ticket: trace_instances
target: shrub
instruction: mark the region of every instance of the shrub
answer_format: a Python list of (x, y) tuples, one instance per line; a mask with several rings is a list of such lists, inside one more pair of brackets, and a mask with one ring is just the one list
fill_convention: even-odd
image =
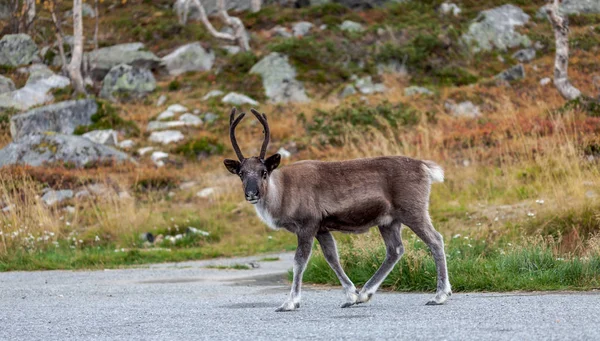
[(98, 107), (98, 111), (91, 118), (93, 124), (86, 126), (80, 126), (75, 129), (74, 134), (77, 135), (82, 135), (88, 132), (95, 130), (112, 129), (125, 131), (126, 134), (139, 135), (140, 131), (135, 122), (121, 118), (118, 113), (116, 108), (111, 105), (110, 103), (102, 101), (97, 101)]
[(182, 155), (188, 158), (199, 158), (206, 157), (211, 155), (222, 154), (224, 150), (224, 146), (215, 139), (207, 137), (203, 137), (189, 141), (184, 144), (179, 146), (175, 149), (175, 153)]

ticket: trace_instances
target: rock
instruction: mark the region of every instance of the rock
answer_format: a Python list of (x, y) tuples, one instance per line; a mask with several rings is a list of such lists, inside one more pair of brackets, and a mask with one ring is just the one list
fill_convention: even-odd
[[(600, 13), (600, 2), (596, 0), (563, 0), (559, 8), (561, 13), (566, 14), (596, 14)], [(547, 9), (548, 5), (545, 5), (539, 9), (535, 17), (546, 19), (547, 17)]]
[(512, 57), (520, 62), (524, 63), (525, 62), (529, 62), (536, 58), (536, 50), (533, 48), (529, 48), (527, 49), (522, 49), (513, 54)]
[(203, 121), (207, 123), (211, 123), (215, 121), (218, 117), (218, 116), (213, 113), (209, 112), (205, 114), (204, 113)]
[(353, 21), (347, 20), (346, 20), (342, 22), (342, 24), (338, 27), (342, 30), (348, 32), (362, 32), (365, 30), (362, 24)]
[(102, 88), (99, 95), (104, 98), (108, 98), (114, 101), (118, 99), (141, 98), (145, 96), (156, 89), (156, 81), (151, 71), (150, 70), (124, 64), (120, 64), (112, 68), (105, 78), (104, 77)]
[(0, 94), (13, 91), (16, 89), (15, 86), (14, 82), (9, 78), (0, 75)]
[(447, 100), (444, 105), (447, 111), (449, 111), (452, 115), (456, 117), (475, 118), (481, 116), (480, 109), (478, 106), (474, 105), (471, 101), (467, 101), (457, 104), (451, 100)]
[(516, 28), (527, 24), (530, 18), (521, 8), (508, 4), (493, 9), (482, 11), (469, 27), (468, 32), (462, 35), (462, 40), (475, 52), (486, 51), (490, 51), (494, 48), (504, 51), (518, 46), (528, 47), (532, 44), (528, 37), (517, 32)]
[(385, 86), (383, 84), (379, 83), (376, 84), (372, 83), (372, 79), (371, 76), (367, 76), (360, 79), (358, 79), (355, 83), (355, 85), (362, 94), (369, 94), (385, 92), (386, 90)]
[(147, 130), (150, 131), (154, 131), (168, 129), (186, 126), (186, 123), (181, 121), (169, 121), (165, 122), (157, 121), (151, 121), (148, 123)]
[(202, 124), (202, 119), (201, 119), (196, 115), (188, 113), (186, 113), (179, 117), (179, 121), (184, 122), (186, 126), (198, 126)]
[(323, 24), (319, 26), (319, 29), (322, 30), (326, 30), (327, 29), (327, 25), (325, 24)]
[(231, 45), (225, 45), (220, 47), (230, 55), (234, 55), (240, 52), (241, 52), (241, 48), (239, 46)]
[(258, 102), (251, 98), (242, 94), (240, 94), (235, 92), (231, 92), (222, 98), (222, 102), (224, 103), (236, 105), (243, 105), (248, 104), (253, 105), (255, 106), (259, 104)]
[(179, 187), (180, 190), (185, 190), (193, 188), (197, 183), (194, 181), (188, 181), (181, 183)]
[(10, 127), (11, 135), (14, 140), (36, 133), (49, 132), (56, 132), (67, 135), (72, 134), (76, 127), (90, 125), (92, 122), (91, 117), (97, 112), (98, 106), (95, 100), (89, 99), (62, 102), (34, 109), (28, 112), (21, 114), (12, 116), (10, 122)]
[(26, 136), (7, 145), (4, 149), (0, 150), (0, 167), (7, 165), (20, 164), (24, 164), (32, 166), (40, 166), (46, 163), (62, 163), (72, 165), (76, 167), (83, 167), (92, 162), (99, 162), (112, 160), (122, 162), (130, 159), (127, 154), (103, 145), (98, 144), (80, 136), (66, 135), (55, 133), (40, 133)]
[(143, 242), (154, 243), (155, 239), (154, 235), (152, 233), (148, 232), (144, 232), (139, 235), (140, 240)]
[(524, 79), (526, 75), (525, 70), (522, 64), (518, 64), (518, 65), (512, 67), (506, 70), (495, 76), (496, 79), (504, 80), (509, 82), (517, 80)]
[(66, 200), (73, 198), (73, 194), (74, 195), (72, 190), (60, 190), (56, 191), (54, 190), (50, 190), (43, 195), (41, 199), (47, 206), (54, 206), (52, 205), (58, 204)]
[(304, 89), (304, 85), (300, 82), (296, 80), (296, 70), (288, 63), (288, 56), (279, 53), (273, 52), (262, 59), (252, 67), (249, 73), (254, 74), (258, 74), (262, 77), (266, 95), (271, 102), (278, 103), (298, 102), (303, 103), (309, 101)]
[(217, 97), (222, 95), (224, 94), (222, 91), (218, 90), (211, 90), (211, 91), (207, 93), (203, 98), (202, 96), (202, 100), (205, 101), (213, 97)]
[(121, 64), (125, 64), (139, 68), (153, 70), (158, 68), (163, 61), (151, 52), (141, 50), (145, 46), (141, 43), (126, 43), (103, 48), (85, 54), (85, 58), (89, 59), (89, 65), (92, 77), (95, 81), (99, 81), (103, 80), (109, 71), (116, 66)]
[(88, 132), (82, 135), (84, 137), (96, 143), (109, 146), (116, 146), (118, 142), (117, 139), (117, 131), (110, 129), (105, 130), (96, 130)]
[(167, 110), (163, 112), (157, 117), (157, 120), (162, 121), (160, 120), (165, 120), (173, 118), (175, 115), (175, 113), (171, 111)]
[(551, 79), (547, 77), (540, 80), (540, 85), (544, 86), (548, 85), (551, 81)]
[(301, 37), (307, 35), (311, 29), (314, 25), (313, 24), (309, 22), (303, 21), (304, 22), (299, 22), (294, 24), (292, 28), (293, 34), (296, 37)]
[(167, 110), (172, 112), (175, 113), (180, 113), (187, 112), (188, 110), (187, 108), (179, 104), (173, 104), (168, 107)]
[(6, 66), (13, 67), (30, 64), (38, 53), (38, 48), (29, 35), (23, 34), (5, 34), (0, 41), (0, 66)]
[(140, 156), (142, 156), (148, 152), (154, 150), (154, 147), (144, 147), (139, 149), (137, 150), (139, 151), (137, 151)]
[(122, 142), (118, 143), (119, 148), (124, 149), (131, 149), (135, 144), (136, 143), (132, 140), (128, 139), (129, 140), (120, 141)]
[(207, 198), (215, 194), (215, 189), (211, 187), (203, 189), (195, 194), (198, 195), (196, 196), (203, 198)]
[(352, 85), (348, 84), (350, 85), (346, 85), (340, 94), (340, 98), (345, 98), (353, 95), (357, 93), (356, 88)]
[(206, 71), (211, 69), (215, 60), (215, 56), (213, 52), (205, 49), (201, 46), (199, 42), (188, 44), (178, 48), (173, 52), (162, 58), (163, 62), (170, 76), (177, 76), (190, 71)]
[(173, 130), (165, 130), (167, 131), (156, 132), (152, 132), (149, 138), (150, 141), (152, 142), (164, 144), (169, 144), (174, 142), (178, 142), (184, 139), (184, 138), (183, 134), (179, 131)]
[(169, 154), (161, 151), (154, 151), (151, 156), (151, 160), (153, 161), (156, 166), (160, 167), (164, 166), (164, 161), (161, 160), (168, 158)]
[(41, 81), (49, 78), (55, 75), (46, 65), (42, 64), (33, 64), (28, 68), (24, 71), (29, 74), (28, 81), (27, 79), (26, 85), (34, 84)]
[(292, 153), (285, 149), (286, 148), (281, 147), (277, 152), (279, 154), (280, 154), (283, 159), (291, 157)]
[(156, 106), (158, 107), (163, 106), (167, 99), (167, 96), (163, 94), (163, 95), (160, 96), (157, 101)]
[(91, 193), (87, 190), (83, 189), (85, 190), (78, 191), (75, 195), (75, 197), (76, 199), (87, 198), (91, 197)]
[(186, 232), (186, 234), (196, 234), (201, 235), (206, 237), (210, 235), (210, 233), (206, 231), (195, 228), (190, 226), (191, 227), (187, 227)]
[(417, 86), (411, 86), (404, 89), (404, 96), (409, 97), (422, 94), (423, 95), (433, 95), (434, 93), (430, 90), (426, 88)]
[(273, 36), (287, 38), (291, 38), (292, 36), (292, 35), (288, 30), (287, 28), (277, 25), (279, 26), (275, 26), (271, 31)]
[(456, 4), (452, 3), (442, 3), (439, 8), (440, 13), (441, 13), (445, 15), (452, 13), (454, 16), (458, 16), (461, 12), (461, 10)]

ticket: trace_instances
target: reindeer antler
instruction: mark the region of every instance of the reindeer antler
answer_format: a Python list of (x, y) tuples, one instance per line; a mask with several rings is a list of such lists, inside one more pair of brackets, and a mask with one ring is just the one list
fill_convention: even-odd
[(267, 118), (265, 114), (261, 114), (257, 111), (255, 109), (251, 109), (251, 111), (263, 126), (264, 130), (264, 140), (262, 145), (260, 154), (259, 159), (264, 160), (266, 153), (267, 147), (269, 143), (270, 137), (270, 130), (268, 125)]
[(235, 118), (236, 114), (236, 109), (235, 107), (231, 109), (230, 120), (230, 137), (233, 148), (240, 162), (244, 160), (244, 157), (238, 145), (235, 135), (235, 129), (245, 115), (245, 113), (241, 113), (237, 118)]

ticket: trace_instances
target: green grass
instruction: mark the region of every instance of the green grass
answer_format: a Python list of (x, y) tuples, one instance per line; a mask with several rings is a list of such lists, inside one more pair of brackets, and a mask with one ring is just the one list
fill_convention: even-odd
[(97, 112), (91, 117), (92, 124), (85, 126), (78, 126), (73, 133), (76, 135), (81, 135), (94, 130), (112, 129), (124, 131), (128, 135), (140, 136), (140, 131), (135, 122), (130, 120), (126, 120), (120, 117), (118, 110), (114, 106), (107, 102), (98, 100), (97, 102), (98, 108)]
[(261, 259), (258, 261), (265, 262), (269, 262), (278, 261), (281, 259), (278, 257), (266, 257)]
[(230, 270), (250, 270), (251, 268), (250, 266), (243, 264), (234, 264), (232, 265), (226, 265), (228, 266), (222, 265), (211, 265), (205, 267), (211, 269)]
[[(446, 241), (446, 248), (449, 276), (454, 292), (471, 291), (557, 290), (584, 290), (600, 287), (600, 254), (588, 258), (572, 257), (557, 257), (548, 246), (541, 243), (532, 243), (521, 245), (501, 244), (488, 246), (485, 241), (469, 240), (460, 237)], [(400, 261), (384, 282), (383, 287), (398, 291), (436, 291), (436, 270), (434, 261), (424, 243), (415, 238), (409, 238), (405, 243), (407, 251)], [(384, 246), (364, 249), (352, 247), (351, 243), (341, 247), (341, 260), (347, 274), (357, 286), (363, 286), (384, 260), (385, 253)], [(338, 285), (339, 281), (319, 251), (311, 260), (303, 277), (306, 282)]]

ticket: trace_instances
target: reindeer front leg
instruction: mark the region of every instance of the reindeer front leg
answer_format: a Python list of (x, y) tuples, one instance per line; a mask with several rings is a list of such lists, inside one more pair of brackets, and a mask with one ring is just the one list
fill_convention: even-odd
[(310, 234), (300, 232), (297, 234), (298, 240), (298, 246), (295, 253), (293, 269), (293, 281), (289, 299), (285, 302), (275, 311), (279, 312), (296, 310), (300, 306), (302, 277), (308, 261), (310, 257), (312, 249), (314, 237)]

